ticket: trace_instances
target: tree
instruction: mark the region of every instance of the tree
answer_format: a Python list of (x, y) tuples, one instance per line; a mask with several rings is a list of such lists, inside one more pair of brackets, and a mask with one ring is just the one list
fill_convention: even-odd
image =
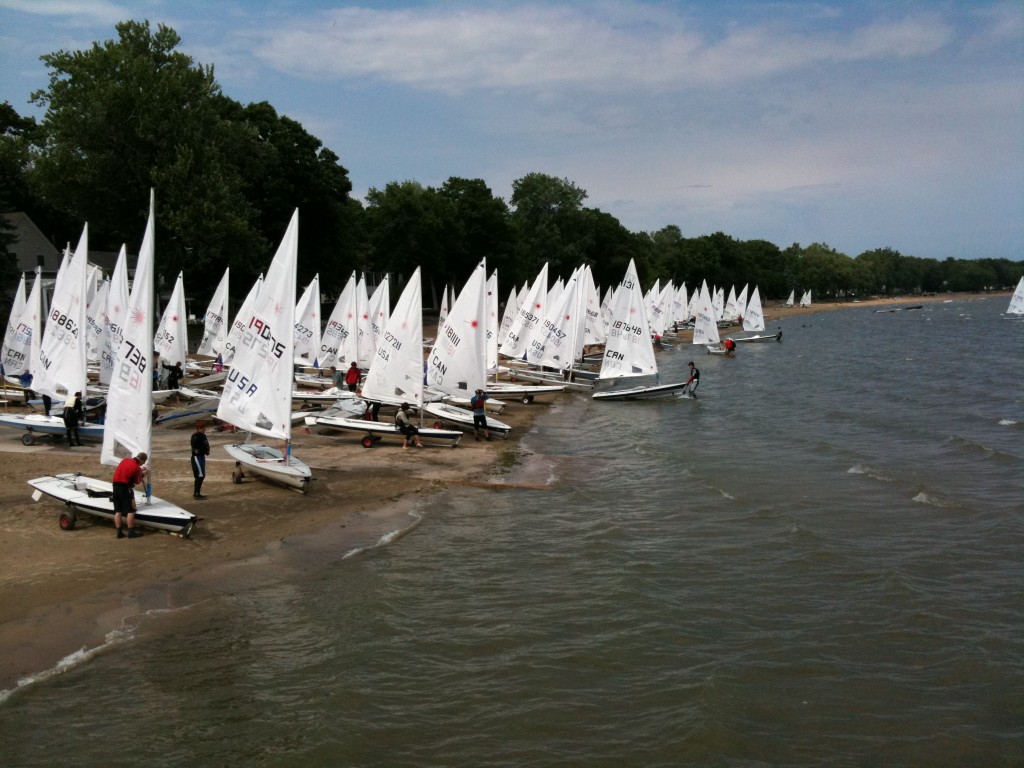
[[(366, 195), (367, 205), (366, 211), (367, 237), (372, 263), (378, 270), (408, 274), (418, 266), (423, 265), (423, 279), (427, 281), (436, 280), (444, 284), (453, 276), (448, 256), (457, 250), (458, 234), (452, 201), (439, 195), (436, 190), (422, 186), (419, 182), (408, 181), (400, 183), (391, 182), (382, 190), (371, 188)], [(468, 273), (457, 276), (460, 282), (468, 278)]]
[(466, 280), (481, 259), (487, 258), (488, 272), (498, 269), (503, 277), (506, 271), (514, 271), (511, 261), (513, 250), (512, 232), (510, 227), (508, 206), (500, 197), (496, 197), (483, 180), (450, 177), (438, 191), (440, 197), (451, 205), (450, 213), (454, 218), (456, 237), (448, 262), (449, 273), (442, 278), (447, 282), (456, 282)]
[(588, 194), (567, 179), (559, 179), (542, 173), (531, 173), (513, 182), (511, 204), (514, 209), (511, 218), (517, 241), (515, 264), (517, 272), (513, 280), (532, 279), (546, 261), (550, 264), (548, 274), (568, 276), (579, 263), (590, 243), (578, 239), (588, 234), (582, 215), (582, 203)]

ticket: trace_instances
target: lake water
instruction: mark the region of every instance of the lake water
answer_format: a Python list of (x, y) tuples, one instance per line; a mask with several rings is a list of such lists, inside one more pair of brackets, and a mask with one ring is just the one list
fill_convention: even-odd
[(327, 533), (218, 575), (216, 593), (205, 593), (199, 580), (185, 606), (148, 616), (125, 642), (16, 692), (0, 705), (0, 765), (297, 766), (991, 766), (1024, 764), (1024, 323), (1001, 319), (1005, 298), (928, 304), (922, 310), (881, 315), (865, 307), (787, 319), (782, 343), (741, 345), (735, 360), (702, 355), (688, 346), (659, 353), (663, 381), (679, 380), (691, 358), (702, 368), (701, 399), (651, 403), (596, 403), (574, 394), (546, 410), (522, 442), (522, 461), (510, 478), (550, 481), (550, 490), (453, 490), (428, 501), (409, 530), (357, 555), (334, 548)]

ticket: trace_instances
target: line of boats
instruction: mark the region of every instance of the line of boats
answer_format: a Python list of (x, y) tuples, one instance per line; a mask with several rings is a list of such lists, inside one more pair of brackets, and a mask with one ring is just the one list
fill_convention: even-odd
[[(125, 456), (151, 452), (153, 426), (180, 426), (201, 419), (215, 419), (249, 437), (223, 447), (235, 462), (233, 481), (253, 474), (305, 493), (313, 473), (291, 450), (293, 425), (342, 434), (357, 434), (364, 447), (404, 437), (393, 422), (370, 420), (366, 415), (406, 403), (419, 413), (421, 439), (429, 445), (458, 446), (465, 431), (476, 429), (471, 394), (485, 389), (488, 432), (505, 439), (513, 428), (496, 417), (508, 402), (544, 402), (567, 390), (588, 393), (597, 401), (686, 397), (686, 382), (659, 382), (655, 350), (671, 346), (665, 339), (681, 326), (693, 327), (693, 343), (722, 354), (719, 326), (736, 322), (752, 335), (734, 338), (738, 342), (781, 340), (781, 333), (766, 335), (758, 292), (709, 291), (706, 282), (690, 296), (685, 286), (655, 285), (644, 295), (632, 260), (620, 284), (610, 287), (601, 302), (588, 266), (549, 287), (546, 263), (534, 281), (512, 291), (499, 323), (498, 280), (482, 260), (459, 293), (445, 291), (436, 337), (425, 344), (420, 268), (412, 272), (392, 310), (387, 279), (368, 297), (365, 282), (353, 273), (326, 323), (321, 322), (318, 276), (295, 302), (299, 218), (296, 210), (265, 274), (257, 279), (229, 325), (227, 270), (211, 301), (198, 354), (189, 359), (181, 274), (158, 324), (154, 329), (153, 197), (131, 289), (122, 252), (112, 276), (95, 287), (98, 278), (87, 263), (87, 225), (75, 253), (66, 254), (43, 325), (38, 276), (30, 294), (17, 303), (5, 338), (3, 357), (6, 373), (31, 372), (31, 388), (60, 402), (72, 392), (87, 392), (90, 356), (97, 383), (88, 390), (106, 396), (103, 424), (87, 421), (78, 428), (82, 437), (102, 441), (101, 463), (112, 467)], [(74, 511), (112, 517), (108, 482), (66, 472), (30, 481), (35, 493), (63, 501), (62, 527), (74, 527)], [(149, 486), (136, 492), (140, 524), (188, 536), (197, 516), (152, 494)], [(40, 434), (63, 435), (63, 419), (55, 416), (7, 414), (0, 425), (21, 429), (26, 446)], [(364, 374), (358, 394), (339, 388), (339, 378), (323, 374), (353, 361)], [(191, 377), (174, 390), (154, 388), (154, 374), (186, 364)]]

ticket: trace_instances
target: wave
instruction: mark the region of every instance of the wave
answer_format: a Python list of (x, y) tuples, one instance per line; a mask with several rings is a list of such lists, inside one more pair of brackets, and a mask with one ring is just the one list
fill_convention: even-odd
[(912, 501), (929, 505), (941, 508), (947, 508), (955, 506), (951, 503), (943, 500), (935, 496), (924, 491), (921, 491), (912, 498)]
[(105, 635), (104, 642), (97, 646), (90, 648), (84, 646), (62, 658), (51, 668), (19, 678), (14, 688), (0, 690), (0, 707), (13, 696), (31, 686), (45, 682), (83, 665), (99, 655), (134, 639), (138, 627), (143, 619), (188, 610), (192, 606), (182, 606), (174, 608), (157, 608), (122, 618), (121, 627), (112, 630)]
[(1018, 461), (1020, 457), (958, 435), (953, 435), (946, 439), (945, 444), (949, 449), (961, 452), (969, 456), (979, 456), (984, 459), (992, 459), (998, 461)]
[(870, 478), (886, 482), (892, 482), (893, 478), (887, 475), (882, 471), (865, 464), (857, 464), (847, 470), (847, 474), (860, 475), (864, 475)]
[(998, 425), (1001, 426), (1017, 426), (1020, 424), (1016, 421), (1008, 418), (1004, 418), (999, 420)]

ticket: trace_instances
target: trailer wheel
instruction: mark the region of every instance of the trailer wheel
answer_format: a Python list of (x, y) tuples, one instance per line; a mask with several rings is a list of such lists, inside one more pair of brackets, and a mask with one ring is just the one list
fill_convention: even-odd
[(61, 513), (59, 517), (59, 525), (61, 530), (68, 531), (73, 530), (75, 526), (77, 518), (73, 510), (68, 510)]
[(528, 394), (524, 394), (522, 398), (522, 403), (529, 404), (533, 402), (535, 396)]
[(22, 435), (21, 442), (26, 446), (31, 446), (35, 444), (35, 438), (31, 432), (27, 432)]
[(367, 435), (361, 439), (361, 443), (364, 448), (369, 448), (374, 444), (374, 440), (371, 436)]

